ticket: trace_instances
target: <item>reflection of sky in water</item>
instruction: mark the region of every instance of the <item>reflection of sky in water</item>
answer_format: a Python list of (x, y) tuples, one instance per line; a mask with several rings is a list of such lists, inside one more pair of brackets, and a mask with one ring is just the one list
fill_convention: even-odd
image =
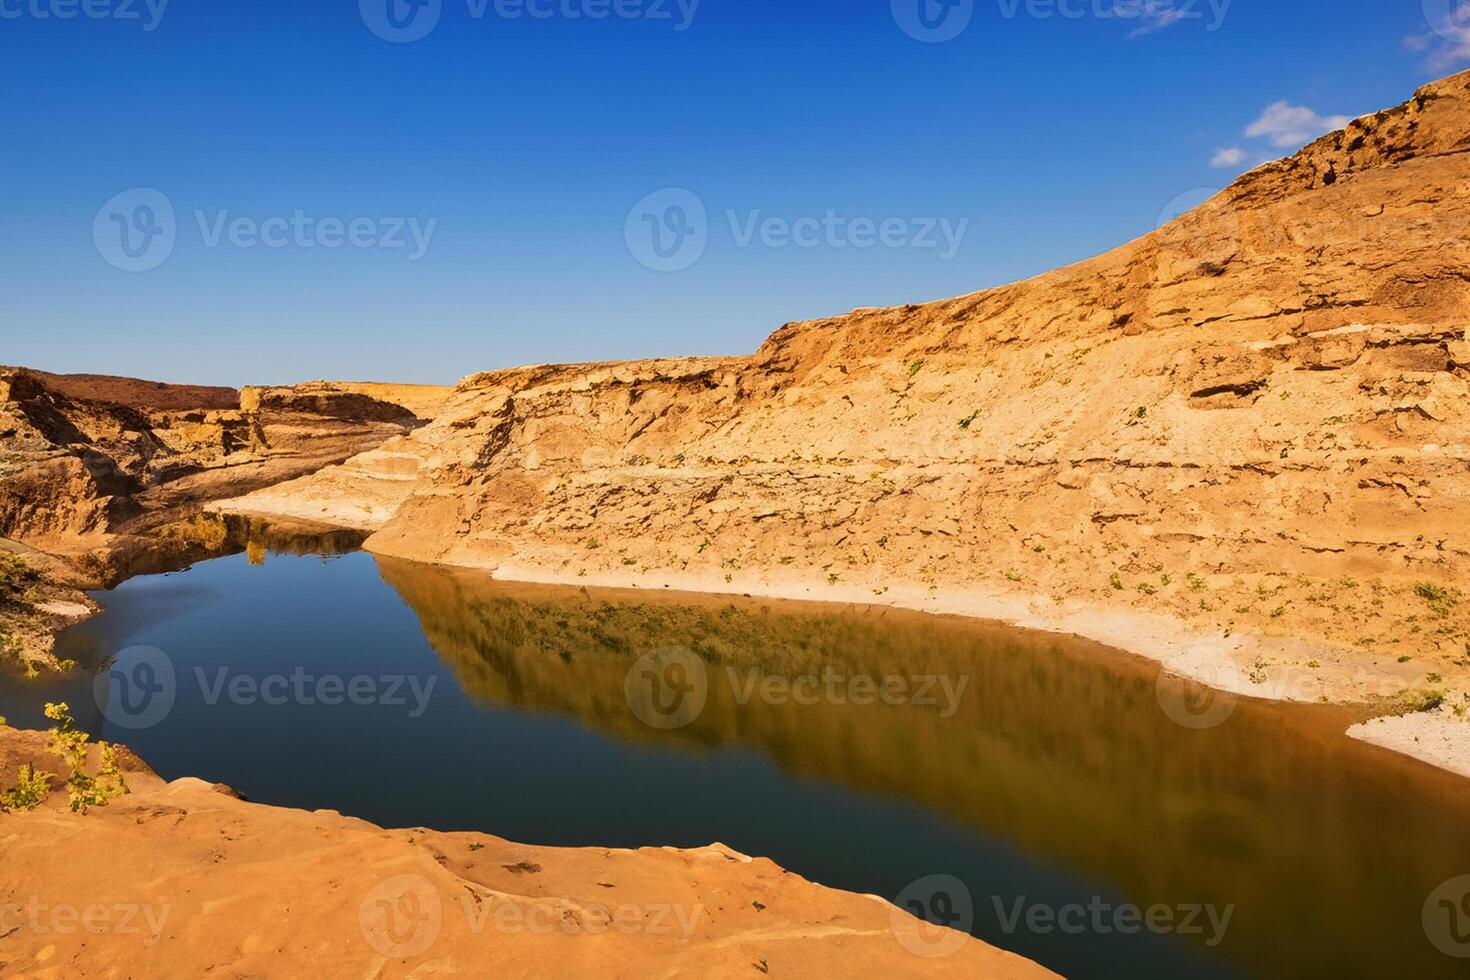
[[(1097, 647), (918, 615), (657, 596), (641, 599), (490, 583), (486, 577), (356, 555), (330, 560), (269, 556), (261, 569), (241, 555), (202, 564), (183, 574), (135, 579), (103, 598), (109, 612), (67, 633), (60, 652), (86, 663), (139, 644), (165, 650), (176, 675), (176, 703), (158, 726), (130, 732), (100, 719), (86, 670), (60, 680), (0, 680), (0, 712), (19, 725), (39, 725), (39, 701), (66, 698), (81, 722), (131, 746), (166, 776), (195, 775), (231, 784), (256, 801), (337, 809), (387, 825), (483, 830), (524, 842), (572, 845), (727, 844), (831, 885), (893, 897), (924, 875), (956, 875), (972, 890), (976, 934), (1075, 977), (1454, 975), (1456, 965), (1427, 946), (1418, 918), (1424, 898), (1441, 880), (1470, 869), (1469, 792), (1461, 783), (1345, 739), (1284, 728), (1314, 714), (1243, 703), (1228, 723), (1205, 733), (1182, 730), (1159, 712), (1150, 671), (1130, 661), (1100, 667)], [(999, 923), (1024, 895), (1026, 906), (1092, 902), (1236, 905), (1224, 943), (1209, 950), (1198, 937), (1005, 932)], [(740, 703), (749, 670), (796, 675), (826, 666), (850, 673), (967, 676), (966, 694), (951, 718), (934, 707)], [(710, 665), (708, 703), (689, 727), (662, 733), (630, 712), (623, 687), (630, 665), (649, 649), (673, 645), (696, 649)], [(402, 674), (434, 689), (420, 718), (404, 705), (238, 704), (210, 694), (241, 675), (252, 681), (295, 673), (381, 679)]]

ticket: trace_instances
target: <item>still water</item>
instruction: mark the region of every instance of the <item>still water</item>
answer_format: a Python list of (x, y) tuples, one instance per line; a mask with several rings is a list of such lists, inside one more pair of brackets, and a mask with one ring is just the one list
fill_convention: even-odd
[[(136, 578), (101, 596), (107, 612), (62, 636), (61, 652), (81, 665), (62, 679), (0, 678), (0, 713), (20, 727), (42, 727), (41, 702), (64, 699), (95, 734), (130, 745), (167, 779), (189, 774), (231, 785), (256, 802), (338, 810), (385, 825), (483, 831), (537, 845), (730, 845), (828, 885), (895, 898), (927, 876), (952, 876), (939, 907), (986, 940), (1074, 977), (1453, 977), (1470, 970), (1432, 945), (1422, 915), (1435, 887), (1470, 870), (1470, 783), (1344, 738), (1344, 710), (1241, 702), (1221, 725), (1201, 730), (1178, 725), (1159, 707), (1156, 667), (1092, 644), (901, 611), (492, 583), (482, 574), (348, 555), (267, 554), (257, 547), (175, 574)], [(651, 650), (692, 650), (702, 665), (702, 707), (653, 728), (639, 690)], [(1127, 914), (1163, 906), (1174, 924), (1154, 933)], [(131, 681), (170, 690), (141, 717)]]

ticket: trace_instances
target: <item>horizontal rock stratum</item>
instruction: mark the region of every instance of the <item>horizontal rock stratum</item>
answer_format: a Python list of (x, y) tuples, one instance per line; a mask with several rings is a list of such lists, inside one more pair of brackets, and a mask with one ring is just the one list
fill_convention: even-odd
[(1287, 159), (1255, 169), (1197, 209), (1117, 250), (1034, 279), (950, 300), (784, 325), (752, 356), (517, 368), (465, 379), (433, 423), (334, 468), (227, 503), (227, 510), (323, 519), (370, 530), (369, 549), (397, 557), (493, 569), (500, 576), (880, 601), (989, 614), (1084, 632), (1164, 658), (1206, 642), (1234, 651), (1221, 686), (1260, 690), (1322, 664), (1321, 685), (1293, 679), (1294, 697), (1392, 695), (1434, 672), (1464, 684), (1469, 605), (1457, 602), (1470, 548), (1470, 489), (1466, 437), (1470, 305), (1470, 73), (1431, 83), (1402, 106), (1358, 119)]

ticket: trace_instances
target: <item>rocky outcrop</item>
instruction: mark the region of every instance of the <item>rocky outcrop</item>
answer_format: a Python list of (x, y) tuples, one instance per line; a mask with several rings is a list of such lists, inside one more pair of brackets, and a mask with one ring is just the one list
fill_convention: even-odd
[(241, 391), (241, 408), (251, 412), (270, 410), (289, 411), (357, 421), (411, 422), (424, 423), (437, 415), (450, 394), (450, 389), (437, 386), (315, 381), (292, 386), (246, 387)]
[(751, 357), (539, 367), (479, 374), (464, 380), (437, 420), (385, 449), (229, 507), (340, 516), (374, 532), (367, 547), (385, 555), (495, 569), (498, 575), (887, 601), (901, 592), (951, 599), (951, 611), (982, 595), (1049, 612), (1029, 617), (1112, 638), (1141, 632), (1088, 627), (1079, 610), (1146, 615), (1175, 625), (1180, 634), (1236, 644), (1254, 636), (1252, 677), (1337, 657), (1351, 672), (1412, 655), (1416, 668), (1465, 680), (1470, 607), (1456, 599), (1470, 569), (1470, 449), (1466, 445), (1470, 240), (1464, 233), (1470, 154), (1470, 74), (1433, 83), (1400, 107), (1360, 119), (1285, 160), (1256, 169), (1197, 210), (1118, 250), (1031, 280), (959, 298), (785, 325)]
[[(294, 478), (344, 459), (422, 424), (448, 391), (410, 386), (314, 384), (293, 388), (248, 389), (245, 399), (230, 389), (209, 389), (94, 376), (59, 376), (6, 368), (0, 379), (0, 535), (60, 553), (124, 550), (209, 500)], [(127, 402), (83, 397), (81, 393), (116, 396)]]
[(78, 589), (108, 586), (132, 574), (167, 570), (219, 552), (229, 541), (222, 524), (199, 521), (201, 504), (293, 479), (341, 461), (423, 424), (449, 391), (412, 386), (311, 384), (298, 393), (284, 387), (252, 392), (249, 405), (232, 389), (204, 388), (89, 375), (60, 376), (7, 367), (0, 370), (0, 563), (13, 553), (36, 575), (35, 583), (19, 594), (0, 594), (0, 658), (20, 659), (29, 670), (59, 667), (52, 654), (54, 630), (88, 616), (96, 607)]
[[(0, 909), (5, 921), (0, 973), (42, 976), (206, 976), (226, 958), (237, 975), (363, 978), (454, 974), (497, 977), (728, 976), (956, 977), (1014, 980), (1055, 976), (1035, 964), (955, 932), (928, 925), (881, 899), (828, 889), (719, 845), (693, 850), (530, 847), (481, 834), (382, 829), (328, 810), (310, 813), (248, 804), (223, 787), (188, 778), (165, 784), (125, 752), (122, 765), (131, 793), (82, 816), (67, 811), (61, 792), (38, 809), (0, 816), (6, 859), (0, 866)], [(0, 783), (8, 787), (23, 762), (54, 771), (58, 760), (44, 751), (44, 736), (0, 728)]]

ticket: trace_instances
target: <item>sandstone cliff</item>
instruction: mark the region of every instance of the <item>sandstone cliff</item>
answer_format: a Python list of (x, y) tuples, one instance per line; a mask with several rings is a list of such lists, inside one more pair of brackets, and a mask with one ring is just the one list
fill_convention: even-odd
[(1433, 672), (1465, 683), (1470, 606), (1458, 602), (1470, 552), (1470, 481), (1465, 433), (1470, 362), (1470, 241), (1464, 233), (1470, 189), (1470, 73), (1432, 83), (1402, 106), (1359, 119), (1287, 159), (1260, 167), (1193, 212), (1108, 254), (1020, 283), (950, 300), (784, 325), (751, 357), (533, 367), (468, 377), (433, 423), (333, 469), (225, 505), (226, 509), (318, 517), (374, 531), (367, 547), (384, 555), (493, 569), (504, 578), (563, 579), (881, 601), (996, 613), (1121, 641), (1149, 653), (1153, 634), (1225, 641), (1242, 649), (1251, 684), (1320, 664), (1363, 682), (1357, 694), (1394, 693)]

